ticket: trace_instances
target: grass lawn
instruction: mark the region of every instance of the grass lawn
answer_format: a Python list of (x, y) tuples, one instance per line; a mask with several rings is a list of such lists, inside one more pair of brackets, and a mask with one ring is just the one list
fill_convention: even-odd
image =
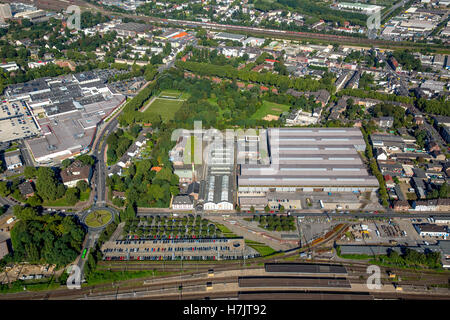
[(60, 207), (72, 206), (68, 204), (65, 197), (62, 197), (62, 198), (54, 200), (43, 201), (42, 206), (47, 207), (55, 207), (62, 206)]
[(284, 112), (289, 110), (291, 106), (282, 104), (278, 104), (273, 102), (266, 101), (264, 100), (262, 105), (251, 117), (251, 119), (260, 120), (267, 116), (268, 115), (278, 116), (282, 114)]
[(201, 145), (200, 144), (202, 143), (198, 138), (194, 136), (190, 136), (187, 141), (185, 150), (183, 158), (184, 163), (187, 164), (194, 163), (194, 158), (196, 148), (199, 153), (199, 149)]
[(92, 227), (99, 227), (105, 224), (111, 220), (112, 216), (112, 215), (109, 211), (103, 210), (96, 210), (98, 211), (91, 212), (86, 218), (85, 222), (87, 226)]
[(86, 191), (82, 192), (80, 192), (80, 200), (78, 201), (86, 201), (88, 200), (90, 195), (90, 190), (91, 192), (90, 188), (87, 188)]
[(167, 89), (168, 90), (164, 90), (160, 93), (159, 97), (164, 97), (179, 98), (181, 96), (181, 92), (177, 90)]
[(177, 272), (167, 272), (156, 270), (131, 271), (119, 271), (117, 272), (105, 270), (95, 270), (94, 272), (88, 275), (88, 282), (86, 286), (97, 284), (121, 281), (152, 276), (157, 277), (172, 275)]
[(155, 113), (161, 116), (162, 120), (166, 122), (174, 118), (175, 113), (179, 110), (184, 101), (178, 100), (174, 100), (162, 99), (157, 98), (153, 102), (144, 112), (150, 112)]
[(252, 244), (246, 244), (250, 247), (256, 250), (262, 256), (267, 256), (276, 253), (276, 251), (272, 248), (266, 245)]
[(177, 90), (169, 89), (165, 90), (163, 90), (159, 95), (159, 97), (163, 98), (161, 97), (171, 98), (185, 100), (189, 98), (190, 96), (190, 94), (186, 92), (182, 92)]

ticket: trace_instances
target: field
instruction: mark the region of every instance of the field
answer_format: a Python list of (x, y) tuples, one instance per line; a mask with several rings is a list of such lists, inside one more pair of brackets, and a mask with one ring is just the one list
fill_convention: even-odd
[(272, 102), (267, 101), (263, 101), (263, 105), (253, 114), (251, 118), (256, 120), (260, 120), (266, 117), (268, 117), (266, 119), (270, 121), (272, 120), (276, 120), (279, 118), (276, 118), (286, 111), (289, 111), (290, 107), (289, 105), (279, 104)]
[(189, 93), (183, 93), (179, 91), (175, 90), (164, 90), (159, 94), (158, 98), (155, 98), (152, 103), (148, 106), (144, 112), (152, 112), (160, 115), (163, 121), (167, 122), (174, 118), (175, 113), (177, 112), (185, 100), (189, 97)]
[(183, 101), (177, 100), (169, 100), (156, 98), (153, 102), (144, 112), (152, 112), (157, 114), (161, 116), (162, 120), (166, 122), (174, 118), (175, 113), (177, 112), (183, 103)]
[(170, 98), (175, 99), (186, 100), (190, 95), (187, 93), (181, 92), (177, 90), (173, 90), (167, 89), (169, 90), (164, 90), (160, 93), (158, 97), (163, 98), (172, 99)]
[(246, 245), (254, 249), (262, 256), (267, 256), (276, 253), (276, 251), (272, 248), (262, 243), (256, 242), (257, 241), (248, 240), (246, 239), (245, 241)]
[(87, 226), (96, 228), (104, 225), (110, 221), (112, 217), (112, 215), (109, 211), (103, 210), (98, 210), (89, 214), (86, 218), (85, 222)]

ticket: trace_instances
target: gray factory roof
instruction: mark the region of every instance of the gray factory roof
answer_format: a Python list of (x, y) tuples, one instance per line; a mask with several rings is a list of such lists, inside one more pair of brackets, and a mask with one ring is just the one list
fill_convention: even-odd
[(430, 245), (420, 244), (416, 246), (390, 246), (368, 245), (340, 245), (340, 250), (341, 254), (355, 254), (378, 255), (383, 255), (388, 254), (392, 250), (400, 253), (407, 248), (417, 251), (422, 252), (426, 250), (436, 251), (440, 251), (444, 254), (450, 254), (450, 240), (440, 240), (434, 245)]
[(133, 22), (130, 22), (126, 23), (122, 23), (118, 25), (115, 26), (114, 29), (130, 31), (139, 32), (144, 32), (149, 31), (153, 29), (153, 26), (146, 24), (137, 23)]
[(246, 36), (244, 35), (239, 34), (235, 34), (224, 32), (222, 32), (215, 35), (216, 40), (217, 39), (227, 39), (236, 41), (240, 41), (244, 40)]
[(206, 185), (205, 202), (211, 202), (215, 203), (226, 202), (233, 202), (233, 197), (231, 185), (232, 185), (232, 175), (209, 175)]
[(265, 263), (265, 272), (277, 272), (300, 273), (309, 273), (307, 274), (313, 273), (320, 274), (324, 273), (347, 274), (347, 271), (345, 267), (341, 265), (312, 264), (308, 263)]
[(369, 175), (357, 151), (366, 148), (361, 132), (358, 128), (283, 128), (281, 129), (269, 129), (267, 142), (270, 156), (270, 165), (246, 164), (241, 164), (239, 177), (238, 175), (239, 186), (360, 186), (379, 187), (377, 179)]

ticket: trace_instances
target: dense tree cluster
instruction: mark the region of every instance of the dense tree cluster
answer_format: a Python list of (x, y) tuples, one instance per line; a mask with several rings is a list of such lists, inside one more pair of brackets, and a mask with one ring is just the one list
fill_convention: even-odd
[(450, 116), (450, 100), (446, 100), (444, 96), (443, 98), (439, 99), (424, 99), (422, 98), (417, 101), (417, 106), (423, 111), (430, 114), (435, 114), (439, 115)]
[(133, 141), (124, 135), (125, 131), (119, 128), (118, 130), (109, 135), (106, 141), (108, 145), (107, 154), (108, 164), (116, 163), (125, 153), (131, 145)]
[(319, 80), (314, 80), (310, 78), (290, 78), (289, 76), (281, 75), (272, 72), (260, 73), (252, 71), (242, 70), (238, 70), (230, 65), (222, 66), (214, 65), (206, 63), (200, 63), (188, 61), (177, 61), (176, 64), (179, 68), (193, 72), (200, 75), (215, 76), (234, 80), (237, 79), (247, 82), (252, 82), (267, 85), (280, 87), (283, 90), (290, 88), (301, 91), (316, 91), (320, 89), (326, 89), (329, 91), (334, 91), (334, 82), (332, 77), (326, 76)]
[(442, 185), (438, 186), (435, 187), (432, 191), (427, 194), (427, 198), (430, 199), (436, 199), (440, 198), (442, 199), (449, 198), (450, 196), (450, 188), (445, 181)]
[(394, 122), (393, 127), (396, 128), (404, 127), (408, 124), (411, 124), (412, 118), (410, 114), (407, 118), (405, 115), (405, 109), (399, 106), (388, 104), (378, 104), (370, 109), (371, 114), (375, 117), (391, 116), (394, 118)]
[[(67, 203), (67, 205), (75, 205), (80, 199), (81, 193), (86, 192), (89, 188), (87, 181), (78, 181), (76, 187), (70, 188), (66, 188), (64, 184), (61, 181), (57, 170), (49, 167), (41, 167), (37, 168), (29, 166), (26, 166), (24, 170), (24, 177), (28, 180), (33, 180), (36, 191), (33, 196), (26, 199), (22, 196), (18, 187), (24, 180), (20, 178), (13, 179), (12, 181), (0, 181), (0, 195), (3, 196), (11, 195), (16, 199), (22, 202), (25, 202), (34, 207), (63, 198)], [(95, 163), (94, 158), (85, 154), (79, 156), (75, 159), (81, 161), (83, 164), (91, 166)], [(74, 161), (74, 159), (64, 159), (60, 168), (65, 169)]]
[(208, 220), (202, 218), (199, 214), (195, 217), (192, 215), (171, 219), (163, 216), (156, 215), (158, 216), (150, 216), (146, 218), (135, 218), (126, 220), (126, 223), (123, 229), (123, 236), (129, 236), (136, 237), (140, 239), (157, 239), (174, 238), (215, 238), (223, 236), (221, 230)]
[(414, 98), (411, 97), (401, 96), (373, 91), (368, 91), (361, 89), (341, 89), (336, 95), (339, 97), (346, 95), (354, 97), (363, 98), (367, 98), (379, 100), (384, 101), (390, 101), (410, 104), (414, 103)]
[(393, 250), (390, 251), (388, 255), (382, 255), (378, 257), (379, 261), (384, 263), (407, 267), (422, 267), (433, 269), (437, 269), (441, 268), (441, 256), (440, 252), (436, 251), (428, 251), (423, 253), (407, 248), (400, 254)]
[(32, 263), (47, 263), (62, 266), (74, 261), (81, 249), (85, 233), (81, 226), (77, 224), (74, 218), (70, 216), (62, 217), (58, 215), (39, 215), (37, 211), (31, 207), (25, 207), (15, 206), (14, 213), (19, 219), (11, 231), (11, 239), (14, 252), (13, 255), (15, 261), (26, 261)]
[(401, 64), (403, 69), (410, 70), (419, 71), (423, 71), (422, 65), (420, 60), (414, 57), (414, 55), (407, 50), (397, 50), (393, 52), (393, 55), (398, 62), (400, 64)]
[[(178, 185), (179, 177), (173, 174), (173, 169), (171, 163), (168, 159), (163, 163), (159, 163), (157, 159), (139, 161), (132, 165), (127, 171), (127, 175), (123, 177), (116, 175), (107, 178), (107, 186), (112, 190), (125, 192), (128, 205), (123, 214), (128, 218), (122, 220), (134, 217), (135, 213), (133, 206), (144, 207), (169, 207), (171, 195), (178, 195)], [(163, 166), (159, 172), (150, 169), (155, 166)]]
[(366, 145), (365, 155), (369, 161), (369, 166), (371, 174), (376, 177), (379, 183), (379, 188), (378, 190), (380, 198), (382, 202), (383, 206), (387, 207), (389, 204), (388, 199), (388, 195), (386, 187), (384, 178), (379, 169), (377, 163), (376, 159), (374, 158), (372, 146), (369, 141), (369, 136), (372, 132), (373, 127), (365, 123), (361, 129)]
[(329, 7), (329, 4), (310, 0), (279, 0), (270, 2), (261, 0), (257, 0), (254, 4), (256, 9), (266, 11), (279, 9), (294, 10), (306, 15), (314, 17), (317, 21), (320, 19), (331, 22), (338, 22), (343, 25), (344, 20), (360, 25), (365, 25), (367, 17), (361, 13), (348, 12), (335, 10)]
[(274, 231), (292, 231), (296, 229), (295, 224), (295, 220), (293, 216), (288, 216), (284, 215), (282, 216), (266, 215), (268, 216), (260, 215), (254, 215), (253, 220), (259, 223), (259, 227), (269, 230)]
[(53, 169), (48, 167), (39, 167), (36, 174), (37, 178), (35, 183), (36, 187), (36, 191), (43, 200), (55, 200), (60, 198), (64, 196), (65, 192), (65, 188), (63, 184), (59, 182)]

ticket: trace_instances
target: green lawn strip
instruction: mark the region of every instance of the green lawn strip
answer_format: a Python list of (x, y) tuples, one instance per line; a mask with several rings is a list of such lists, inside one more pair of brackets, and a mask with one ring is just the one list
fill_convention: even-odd
[(263, 256), (271, 255), (277, 252), (272, 248), (262, 243), (255, 241), (247, 239), (245, 239), (245, 244), (254, 249), (257, 250), (260, 255)]
[(61, 287), (61, 283), (59, 281), (55, 281), (53, 277), (49, 279), (47, 278), (39, 280), (33, 280), (29, 281), (17, 280), (9, 284), (0, 284), (0, 293), (12, 293), (21, 292), (25, 291), (24, 288), (29, 291), (34, 291), (53, 290)]
[(156, 270), (131, 271), (115, 271), (101, 270), (97, 270), (90, 274), (87, 280), (87, 285), (82, 286), (89, 286), (97, 284), (127, 280), (147, 277), (154, 276), (156, 277), (161, 276), (166, 276), (174, 274), (179, 274), (179, 272), (167, 272)]
[(19, 177), (23, 175), (24, 174), (20, 173), (18, 174), (7, 177), (6, 176), (6, 180), (12, 180)]
[(279, 116), (280, 115), (284, 112), (286, 112), (290, 110), (290, 106), (289, 105), (279, 104), (272, 102), (271, 102), (264, 100), (262, 105), (251, 117), (251, 119), (259, 120), (264, 118), (265, 116), (270, 114), (271, 115)]
[(361, 260), (373, 259), (373, 257), (372, 255), (360, 254), (342, 254), (338, 256), (344, 259), (348, 259)]

